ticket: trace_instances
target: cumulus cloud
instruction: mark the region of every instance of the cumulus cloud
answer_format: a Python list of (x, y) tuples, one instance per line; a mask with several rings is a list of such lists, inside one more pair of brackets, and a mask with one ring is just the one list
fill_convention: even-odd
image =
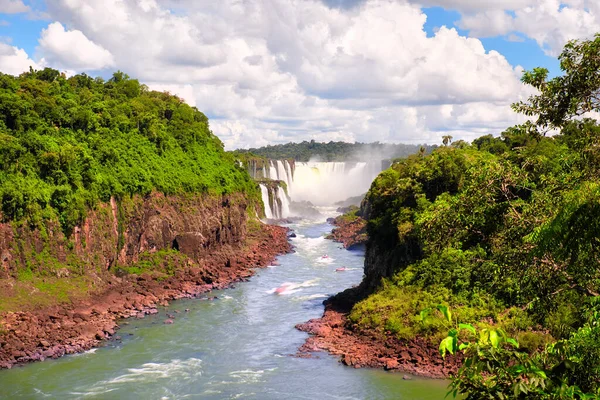
[[(470, 36), (481, 37), (489, 37), (508, 34), (521, 33), (535, 40), (538, 44), (548, 55), (555, 56), (559, 54), (567, 41), (574, 39), (585, 39), (593, 37), (595, 33), (600, 31), (600, 3), (596, 0), (534, 0), (513, 6), (471, 13), (466, 12), (458, 23), (459, 27), (470, 31)], [(509, 10), (510, 14), (504, 11)]]
[[(406, 142), (410, 143), (439, 142), (442, 135), (449, 131), (456, 138), (473, 138), (481, 134), (498, 132), (521, 120), (509, 109), (509, 104), (528, 94), (519, 81), (521, 69), (510, 65), (500, 53), (486, 50), (478, 39), (463, 37), (454, 29), (443, 27), (431, 38), (423, 31), (426, 18), (420, 5), (436, 5), (436, 0), (424, 0), (420, 3), (404, 0), (373, 0), (357, 2), (309, 0), (294, 2), (288, 0), (200, 2), (189, 0), (109, 0), (98, 2), (79, 0), (50, 0), (46, 2), (48, 15), (55, 21), (43, 31), (39, 41), (38, 53), (49, 66), (75, 71), (96, 70), (109, 67), (122, 70), (146, 83), (152, 89), (169, 91), (205, 112), (211, 119), (211, 127), (229, 148), (255, 146), (301, 140), (329, 140)], [(479, 1), (449, 0), (448, 5), (476, 11), (493, 12), (478, 6)], [(493, 1), (499, 12), (516, 1)]]
[(36, 63), (30, 59), (26, 52), (22, 49), (10, 45), (5, 43), (0, 43), (0, 72), (13, 75), (18, 75), (29, 70), (29, 68), (39, 69), (41, 67)]
[(109, 51), (91, 41), (79, 30), (66, 30), (60, 22), (54, 22), (41, 32), (38, 50), (43, 56), (46, 63), (62, 68), (77, 70), (99, 70), (108, 67), (114, 66), (114, 59)]
[(24, 4), (22, 0), (0, 0), (0, 14), (11, 14), (26, 13), (30, 11), (30, 7)]

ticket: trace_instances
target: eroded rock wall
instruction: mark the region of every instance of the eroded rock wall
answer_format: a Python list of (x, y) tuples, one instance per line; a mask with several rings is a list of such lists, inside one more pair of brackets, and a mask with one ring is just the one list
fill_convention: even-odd
[(107, 204), (101, 204), (89, 214), (81, 226), (75, 227), (71, 236), (66, 238), (57, 221), (52, 221), (39, 228), (11, 223), (0, 223), (0, 259), (2, 267), (0, 278), (17, 277), (20, 268), (33, 268), (40, 273), (61, 274), (62, 268), (66, 267), (101, 274), (118, 265), (127, 265), (137, 262), (140, 254), (174, 247), (195, 260), (199, 260), (212, 251), (225, 245), (233, 245), (243, 242), (247, 229), (247, 202), (241, 194), (220, 198), (205, 196), (165, 196), (158, 192), (145, 197), (137, 196), (120, 201), (113, 199)]

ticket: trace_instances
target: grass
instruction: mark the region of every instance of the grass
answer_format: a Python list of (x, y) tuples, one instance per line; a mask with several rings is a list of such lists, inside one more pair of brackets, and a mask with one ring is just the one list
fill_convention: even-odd
[(160, 280), (169, 277), (174, 276), (178, 270), (185, 266), (188, 259), (187, 256), (175, 250), (169, 249), (165, 249), (153, 253), (145, 252), (140, 255), (138, 262), (128, 266), (118, 266), (116, 273), (118, 275), (138, 275), (149, 274)]
[(28, 275), (24, 281), (20, 279), (12, 283), (12, 287), (2, 287), (0, 295), (0, 312), (5, 312), (28, 311), (73, 302), (88, 295), (94, 288), (94, 284), (89, 278), (83, 277), (74, 277), (66, 279), (61, 278), (37, 277)]

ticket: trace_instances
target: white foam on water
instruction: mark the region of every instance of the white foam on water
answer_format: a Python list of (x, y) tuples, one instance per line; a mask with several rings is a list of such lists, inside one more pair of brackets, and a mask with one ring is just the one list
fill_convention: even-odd
[(284, 282), (278, 287), (272, 289), (266, 292), (271, 294), (275, 293), (279, 295), (287, 295), (295, 293), (300, 291), (304, 288), (315, 286), (317, 285), (320, 278), (315, 278), (317, 279), (308, 280), (301, 283)]
[(119, 386), (133, 382), (140, 383), (151, 382), (155, 382), (160, 379), (179, 380), (187, 381), (196, 379), (202, 375), (202, 360), (195, 358), (190, 358), (186, 360), (175, 359), (167, 363), (146, 363), (138, 368), (129, 368), (126, 373), (109, 380), (101, 381), (89, 388), (86, 388), (84, 392), (73, 392), (73, 394), (80, 396), (96, 396), (116, 390), (115, 386)]
[(323, 298), (327, 298), (330, 296), (326, 294), (312, 294), (314, 295), (303, 296), (295, 298), (295, 300), (300, 301), (307, 301), (315, 299)]
[(271, 372), (277, 369), (276, 368), (266, 369), (267, 370), (259, 369), (260, 370), (246, 369), (237, 371), (233, 371), (229, 373), (229, 377), (236, 379), (238, 383), (242, 384), (263, 382), (262, 378), (266, 372)]
[(82, 356), (95, 354), (97, 352), (98, 348), (92, 348), (92, 349), (85, 351), (86, 352), (72, 354), (71, 357), (80, 357)]
[(52, 397), (52, 395), (45, 393), (39, 389), (38, 388), (34, 388), (34, 391), (35, 393), (44, 397)]
[(99, 388), (90, 388), (88, 391), (84, 392), (70, 392), (69, 394), (80, 397), (84, 397), (95, 396), (93, 397), (104, 395), (114, 391), (118, 389), (114, 388), (101, 388), (97, 387)]
[(298, 249), (303, 250), (306, 252), (313, 252), (320, 248), (324, 247), (327, 243), (327, 239), (323, 237), (310, 238), (303, 235), (299, 235), (295, 238), (292, 238), (292, 242), (296, 247)]
[(324, 264), (330, 264), (335, 261), (335, 259), (330, 257), (322, 257), (324, 256), (318, 258), (314, 261), (317, 263)]

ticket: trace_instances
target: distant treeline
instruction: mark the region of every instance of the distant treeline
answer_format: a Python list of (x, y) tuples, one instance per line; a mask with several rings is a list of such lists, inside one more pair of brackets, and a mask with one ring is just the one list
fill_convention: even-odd
[(306, 162), (310, 160), (329, 161), (364, 161), (376, 159), (388, 159), (403, 158), (420, 152), (429, 153), (438, 146), (422, 145), (376, 143), (358, 143), (336, 142), (331, 141), (327, 143), (316, 142), (312, 140), (298, 143), (290, 143), (279, 145), (269, 145), (265, 147), (235, 150), (236, 153), (251, 153), (255, 155), (272, 159), (293, 159), (300, 162)]

